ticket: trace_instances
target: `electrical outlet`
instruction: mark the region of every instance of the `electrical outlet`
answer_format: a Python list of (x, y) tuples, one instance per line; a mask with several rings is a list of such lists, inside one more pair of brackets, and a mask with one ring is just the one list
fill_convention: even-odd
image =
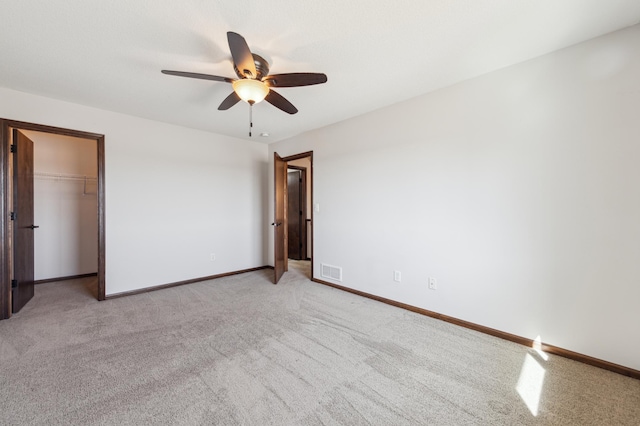
[(399, 282), (401, 282), (401, 272), (399, 271), (394, 271), (394, 281)]
[(215, 253), (211, 253), (210, 256), (210, 261), (212, 262), (216, 260), (216, 257)]
[(429, 277), (428, 286), (429, 284), (429, 289), (434, 290), (438, 289), (437, 288), (437, 282), (436, 278), (432, 277)]

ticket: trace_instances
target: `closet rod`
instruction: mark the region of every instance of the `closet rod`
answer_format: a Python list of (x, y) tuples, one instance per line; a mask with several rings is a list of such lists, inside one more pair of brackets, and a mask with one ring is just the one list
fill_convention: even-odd
[(85, 181), (89, 180), (93, 181), (97, 180), (97, 177), (88, 176), (71, 174), (50, 173), (42, 172), (34, 172), (34, 178), (52, 180), (64, 180)]

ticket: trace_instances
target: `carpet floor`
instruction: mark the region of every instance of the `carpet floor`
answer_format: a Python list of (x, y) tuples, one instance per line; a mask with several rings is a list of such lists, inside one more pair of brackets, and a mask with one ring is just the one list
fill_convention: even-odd
[(308, 281), (308, 262), (294, 262), (277, 287), (270, 283), (273, 271), (265, 270), (100, 302), (94, 300), (95, 278), (37, 285), (35, 298), (19, 313), (0, 323), (0, 425), (139, 425), (143, 424), (298, 425), (640, 425), (640, 381), (532, 349)]

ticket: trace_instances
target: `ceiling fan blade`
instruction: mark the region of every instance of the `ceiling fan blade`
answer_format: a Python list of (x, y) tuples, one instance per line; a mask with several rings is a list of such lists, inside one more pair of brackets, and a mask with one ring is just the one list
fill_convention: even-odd
[(255, 78), (257, 74), (253, 56), (244, 38), (240, 35), (234, 32), (227, 32), (228, 42), (235, 66), (245, 78)]
[(286, 73), (284, 74), (279, 74), (269, 75), (262, 80), (270, 87), (295, 87), (321, 84), (327, 82), (327, 76), (322, 73)]
[(265, 98), (265, 100), (281, 110), (290, 114), (294, 114), (298, 112), (297, 108), (286, 99), (282, 96), (273, 90), (269, 90), (269, 92)]
[(227, 98), (225, 98), (218, 108), (218, 110), (227, 110), (233, 106), (241, 100), (234, 90)]
[(177, 71), (165, 70), (160, 71), (164, 74), (185, 77), (216, 81), (232, 83), (235, 80), (230, 78), (220, 76), (205, 74)]

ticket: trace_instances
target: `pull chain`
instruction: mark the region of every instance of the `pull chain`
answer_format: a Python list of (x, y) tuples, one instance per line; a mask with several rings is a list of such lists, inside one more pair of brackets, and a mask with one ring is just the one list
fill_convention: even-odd
[(249, 102), (250, 108), (250, 120), (249, 136), (252, 137), (252, 129), (253, 125), (252, 118), (252, 107), (254, 102)]

